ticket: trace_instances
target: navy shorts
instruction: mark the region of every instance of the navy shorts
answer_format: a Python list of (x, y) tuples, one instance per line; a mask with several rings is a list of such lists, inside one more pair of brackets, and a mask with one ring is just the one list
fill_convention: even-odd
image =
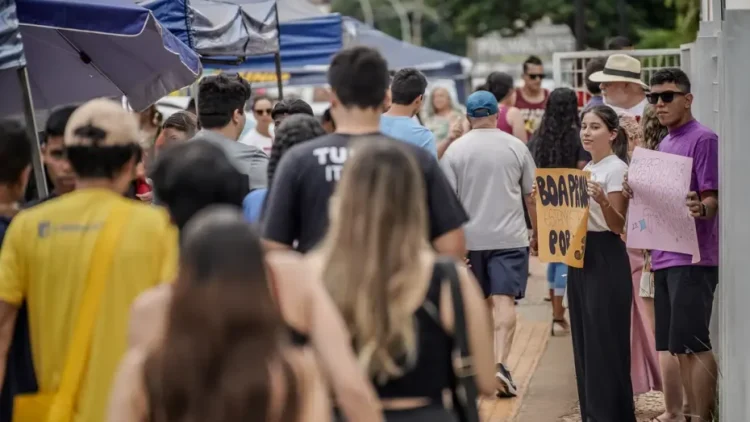
[(496, 295), (510, 296), (520, 300), (524, 297), (528, 279), (529, 269), (529, 248), (515, 248), (509, 249), (474, 251), (469, 251), (468, 256), (471, 269), (483, 290), (485, 297)]

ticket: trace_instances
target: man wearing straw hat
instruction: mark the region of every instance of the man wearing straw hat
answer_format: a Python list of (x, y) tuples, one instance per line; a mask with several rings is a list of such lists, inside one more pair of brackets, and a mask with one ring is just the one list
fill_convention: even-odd
[(641, 80), (641, 64), (639, 60), (624, 54), (613, 54), (608, 58), (604, 69), (589, 76), (590, 81), (599, 82), (605, 102), (619, 113), (624, 112), (636, 116), (639, 120), (647, 103), (645, 92), (649, 87)]

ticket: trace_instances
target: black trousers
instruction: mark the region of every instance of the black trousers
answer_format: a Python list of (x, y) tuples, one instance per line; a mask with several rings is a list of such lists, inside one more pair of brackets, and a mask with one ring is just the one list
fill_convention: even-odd
[(583, 269), (570, 267), (568, 275), (568, 299), (578, 392), (583, 422), (635, 422), (632, 382), (630, 377), (631, 363), (630, 345), (631, 313), (633, 289), (629, 262), (624, 242), (612, 232), (587, 232)]

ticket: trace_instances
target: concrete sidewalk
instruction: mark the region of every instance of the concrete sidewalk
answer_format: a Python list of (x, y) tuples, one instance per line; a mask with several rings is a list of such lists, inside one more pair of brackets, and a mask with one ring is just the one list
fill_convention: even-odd
[[(577, 393), (571, 340), (570, 336), (554, 337), (550, 336), (551, 316), (550, 303), (543, 300), (548, 294), (546, 279), (546, 265), (532, 257), (531, 266), (532, 275), (529, 279), (526, 298), (518, 305), (519, 321), (509, 361), (509, 365), (519, 390), (519, 396), (514, 399), (486, 399), (481, 401), (480, 410), (483, 422), (577, 422), (581, 421), (577, 406)], [(663, 401), (661, 393), (655, 392), (636, 397), (636, 410), (638, 421), (649, 421), (663, 411)]]

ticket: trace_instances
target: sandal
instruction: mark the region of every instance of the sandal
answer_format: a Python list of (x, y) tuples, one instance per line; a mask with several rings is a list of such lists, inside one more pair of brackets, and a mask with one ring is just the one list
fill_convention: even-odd
[(551, 330), (551, 336), (562, 335), (566, 335), (570, 333), (570, 326), (568, 321), (564, 319), (553, 319)]

